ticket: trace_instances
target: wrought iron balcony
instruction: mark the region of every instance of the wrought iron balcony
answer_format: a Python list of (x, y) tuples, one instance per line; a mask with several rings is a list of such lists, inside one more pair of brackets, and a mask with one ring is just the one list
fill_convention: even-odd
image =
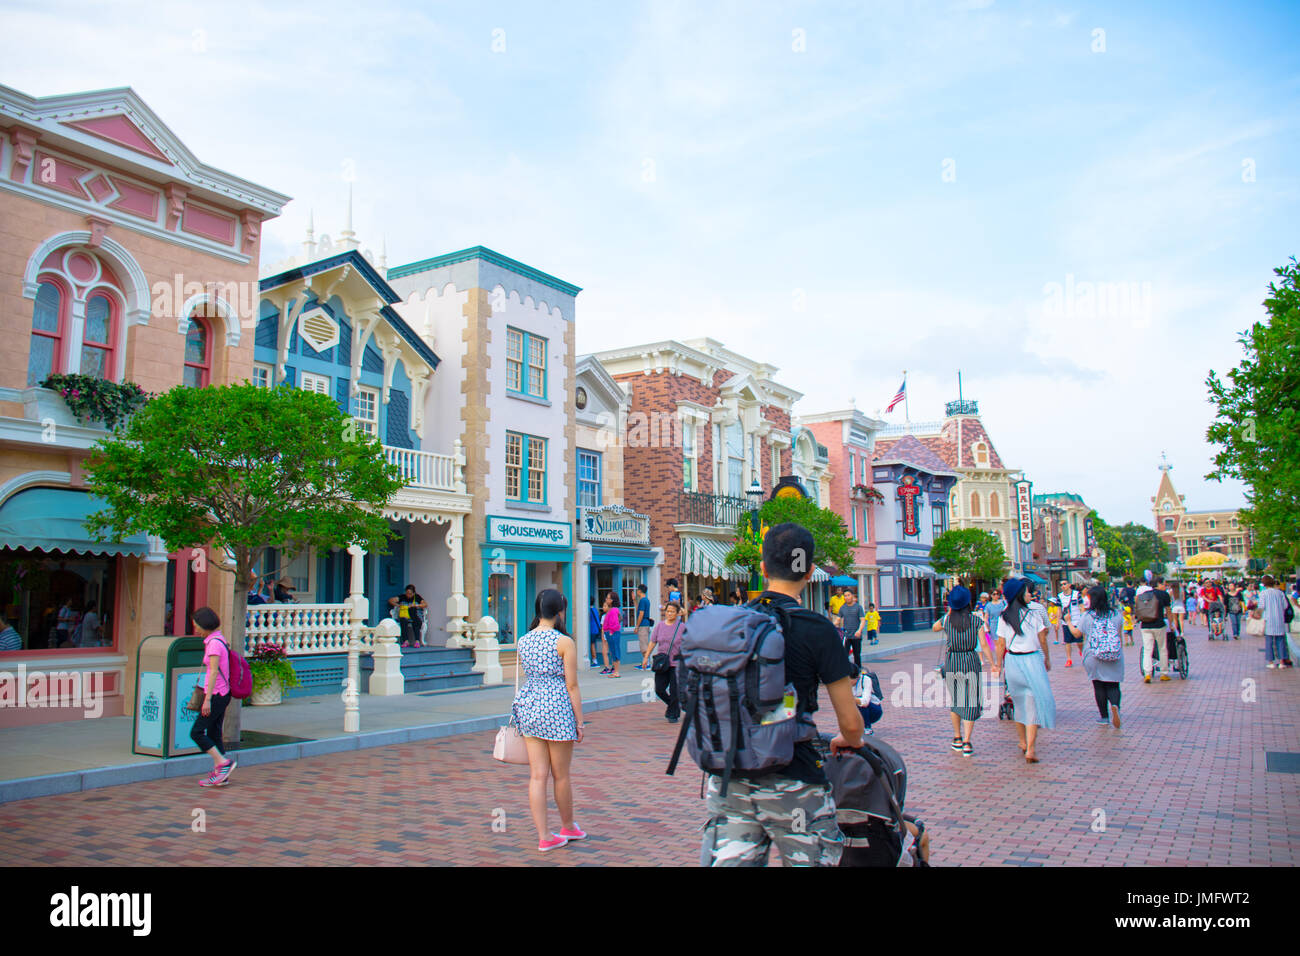
[(978, 403), (973, 400), (959, 400), (946, 403), (946, 415), (950, 417), (956, 415), (964, 415), (979, 416)]
[(693, 524), (733, 528), (737, 526), (741, 517), (749, 508), (748, 502), (742, 498), (724, 496), (695, 492), (681, 492), (679, 496), (678, 523)]

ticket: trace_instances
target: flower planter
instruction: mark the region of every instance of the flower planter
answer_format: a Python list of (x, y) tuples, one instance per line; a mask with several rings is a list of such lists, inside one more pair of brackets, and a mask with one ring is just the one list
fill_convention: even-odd
[(278, 676), (273, 676), (268, 684), (254, 691), (250, 700), (250, 704), (258, 706), (266, 706), (280, 704), (282, 700), (282, 689), (280, 680)]
[(22, 399), (24, 407), (24, 416), (28, 421), (53, 422), (56, 426), (67, 427), (85, 427), (70, 410), (62, 396), (55, 390), (38, 387), (30, 387), (22, 391)]

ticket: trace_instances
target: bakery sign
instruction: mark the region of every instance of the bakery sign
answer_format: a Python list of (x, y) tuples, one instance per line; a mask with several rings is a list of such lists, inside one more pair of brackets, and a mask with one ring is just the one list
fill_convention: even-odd
[(1032, 517), (1032, 498), (1031, 494), (1032, 482), (1025, 480), (1021, 480), (1015, 483), (1017, 506), (1019, 521), (1019, 538), (1022, 543), (1031, 543), (1033, 538)]
[(600, 507), (587, 507), (579, 509), (579, 536), (581, 540), (620, 544), (649, 545), (649, 516), (637, 513), (625, 507), (612, 505)]

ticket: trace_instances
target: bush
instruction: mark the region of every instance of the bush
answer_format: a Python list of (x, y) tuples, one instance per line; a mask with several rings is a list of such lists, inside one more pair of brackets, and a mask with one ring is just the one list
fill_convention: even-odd
[(274, 678), (278, 678), (282, 691), (301, 685), (283, 646), (275, 643), (260, 644), (247, 658), (253, 681), (253, 688), (255, 692), (263, 689), (270, 685)]

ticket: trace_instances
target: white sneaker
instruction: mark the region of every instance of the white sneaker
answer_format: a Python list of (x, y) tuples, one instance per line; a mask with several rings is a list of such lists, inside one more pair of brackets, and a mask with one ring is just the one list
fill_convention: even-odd
[(1276, 669), (1277, 666), (1275, 662), (1268, 662), (1267, 664), (1267, 668), (1270, 669)]

